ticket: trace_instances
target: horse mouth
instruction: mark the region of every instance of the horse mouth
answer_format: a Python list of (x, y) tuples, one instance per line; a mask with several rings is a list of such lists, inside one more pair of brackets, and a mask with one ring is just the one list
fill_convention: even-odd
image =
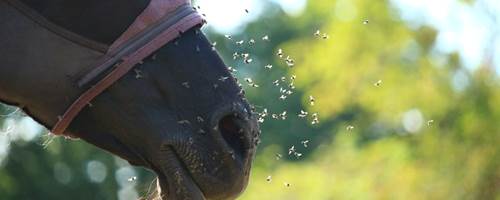
[[(175, 143), (164, 144), (161, 148), (161, 159), (156, 161), (161, 167), (158, 175), (163, 177), (165, 183), (161, 185), (162, 193), (166, 199), (234, 199), (243, 191), (247, 184), (251, 160), (255, 149), (252, 145), (250, 137), (255, 133), (255, 128), (256, 121), (252, 121), (248, 113), (240, 112), (231, 106), (221, 110), (214, 115), (210, 121), (211, 127), (217, 127), (210, 130), (214, 145), (221, 148), (216, 148), (219, 153), (211, 158), (218, 159), (221, 163), (214, 167), (207, 167), (207, 173), (202, 165), (203, 170), (201, 170), (199, 164), (200, 160), (196, 161), (192, 160), (188, 152), (186, 160), (181, 156), (186, 153), (185, 146), (180, 145), (177, 147)], [(202, 175), (200, 171), (205, 171)]]
[(181, 199), (204, 200), (206, 199), (202, 190), (202, 189), (197, 182), (182, 160), (172, 147), (168, 147), (165, 151), (166, 155), (167, 155), (161, 170), (162, 170), (166, 183), (161, 185), (162, 194), (162, 199), (166, 199), (173, 200)]

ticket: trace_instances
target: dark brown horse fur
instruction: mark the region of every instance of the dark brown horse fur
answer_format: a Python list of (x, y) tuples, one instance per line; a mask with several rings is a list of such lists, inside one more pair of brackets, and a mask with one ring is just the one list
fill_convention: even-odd
[[(242, 192), (247, 184), (251, 164), (255, 151), (259, 133), (257, 122), (237, 83), (203, 34), (195, 27), (160, 49), (96, 98), (78, 116), (68, 129), (73, 135), (123, 158), (132, 164), (149, 168), (157, 173), (163, 197), (170, 199), (232, 199)], [(2, 0), (0, 4), (0, 98), (3, 102), (18, 106), (40, 123), (50, 129), (69, 105), (87, 88), (76, 87), (76, 81), (93, 66), (92, 61), (104, 54), (99, 49), (83, 47), (42, 27)], [(112, 43), (148, 4), (147, 0), (72, 0), (22, 0), (25, 4), (54, 24), (104, 46)]]

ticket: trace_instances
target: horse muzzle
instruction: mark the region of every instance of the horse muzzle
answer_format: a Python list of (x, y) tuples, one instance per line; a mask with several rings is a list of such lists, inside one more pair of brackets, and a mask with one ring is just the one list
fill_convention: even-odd
[(203, 133), (195, 132), (196, 136), (185, 137), (185, 135), (193, 135), (188, 133), (184, 133), (182, 138), (163, 146), (161, 150), (161, 158), (156, 159), (159, 164), (160, 172), (165, 179), (162, 189), (168, 191), (167, 194), (168, 199), (234, 199), (247, 187), (251, 165), (254, 157), (259, 136), (259, 127), (254, 115), (242, 104), (236, 103), (229, 106), (224, 106), (213, 113), (211, 118), (205, 124)]

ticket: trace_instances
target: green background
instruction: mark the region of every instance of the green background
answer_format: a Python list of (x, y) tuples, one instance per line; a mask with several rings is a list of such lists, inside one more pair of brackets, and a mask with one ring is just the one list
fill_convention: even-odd
[[(491, 62), (485, 61), (473, 69), (465, 68), (458, 52), (436, 53), (434, 47), (438, 33), (435, 27), (423, 25), (417, 27), (401, 19), (400, 14), (388, 1), (362, 0), (350, 1), (357, 11), (351, 20), (340, 20), (332, 10), (336, 0), (310, 0), (302, 14), (288, 17), (277, 5), (269, 2), (260, 18), (249, 24), (241, 34), (233, 35), (232, 41), (210, 29), (204, 29), (228, 65), (237, 69), (237, 76), (246, 89), (247, 96), (259, 113), (267, 109), (270, 115), (288, 111), (286, 120), (274, 119), (269, 115), (261, 125), (263, 134), (249, 184), (241, 199), (485, 199), (500, 199), (500, 79)], [(126, 197), (144, 197), (155, 175), (145, 170), (131, 167), (124, 162), (82, 141), (48, 137), (45, 131), (29, 139), (15, 136), (15, 132), (27, 130), (14, 128), (9, 132), (9, 125), (26, 117), (18, 112), (9, 115), (15, 108), (0, 105), (0, 137), (6, 142), (0, 143), (9, 152), (0, 150), (0, 199), (116, 199)], [(102, 181), (93, 182), (87, 173), (90, 161), (98, 161), (106, 176), (101, 175)], [(293, 93), (280, 101), (280, 87), (288, 88), (292, 75), (296, 76)], [(249, 53), (253, 61), (245, 65), (241, 58), (233, 59), (233, 52)], [(294, 61), (294, 67), (288, 67), (285, 60), (276, 55), (279, 48)], [(244, 78), (252, 78), (259, 88), (249, 87)], [(302, 156), (288, 155), (288, 149), (293, 146)], [(121, 172), (134, 170), (138, 180), (128, 181), (130, 173)], [(312, 113), (318, 113), (319, 124), (312, 124)], [(276, 86), (272, 82), (282, 77), (287, 80)], [(297, 117), (302, 109), (309, 114), (304, 118)], [(462, 1), (464, 5), (472, 6), (473, 1)], [(309, 96), (314, 96), (315, 104), (311, 106)], [(255, 39), (255, 45), (248, 44), (249, 39)], [(246, 41), (242, 46), (235, 43), (240, 40)], [(265, 69), (266, 64), (274, 65), (272, 69)], [(307, 147), (300, 143), (309, 139)], [(269, 35), (269, 42), (260, 38)], [(320, 36), (315, 36), (316, 30), (320, 30)], [(323, 33), (328, 35), (327, 39), (322, 38)], [(283, 156), (276, 160), (276, 154)]]

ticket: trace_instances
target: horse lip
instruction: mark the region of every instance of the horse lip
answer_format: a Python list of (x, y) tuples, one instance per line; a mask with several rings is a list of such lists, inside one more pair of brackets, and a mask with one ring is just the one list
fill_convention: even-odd
[[(191, 173), (179, 156), (172, 147), (168, 147), (165, 151), (168, 156), (164, 161), (169, 161), (161, 164), (161, 169), (163, 173), (167, 180), (167, 199), (183, 199), (204, 200), (206, 199), (202, 188), (196, 181), (196, 180)], [(179, 190), (184, 190), (184, 194), (179, 194)], [(183, 181), (185, 183), (180, 183)]]

